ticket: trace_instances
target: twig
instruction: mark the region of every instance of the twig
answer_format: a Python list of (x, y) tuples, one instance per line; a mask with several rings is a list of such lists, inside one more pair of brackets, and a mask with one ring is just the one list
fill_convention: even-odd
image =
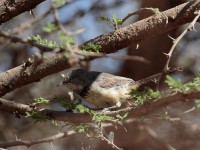
[[(88, 56), (91, 60), (92, 59), (103, 57), (106, 57), (121, 60), (130, 60), (139, 61), (145, 63), (150, 63), (148, 60), (142, 57), (138, 56), (123, 56), (109, 55), (102, 53), (89, 53), (83, 52), (77, 49), (72, 47), (73, 51), (70, 49), (66, 49), (58, 48), (61, 49), (57, 51), (61, 52), (60, 51), (70, 52), (71, 54), (75, 54), (84, 56), (86, 61)], [(24, 39), (21, 38), (17, 36), (10, 35), (10, 34), (6, 32), (0, 31), (0, 37), (3, 37), (10, 40), (12, 42), (16, 42), (24, 44), (28, 44), (32, 46), (34, 46), (38, 48), (43, 52), (54, 52), (54, 49), (46, 46), (44, 45), (38, 44), (37, 42), (31, 41)]]
[(51, 0), (52, 6), (52, 10), (55, 18), (55, 22), (61, 30), (66, 36), (69, 35), (67, 36), (71, 35), (69, 36), (79, 34), (85, 30), (80, 30), (73, 32), (71, 32), (67, 31), (61, 22), (58, 12), (57, 8), (54, 6), (53, 0)]
[(112, 145), (112, 147), (118, 150), (122, 150), (122, 148), (120, 148), (115, 144), (107, 139), (103, 134), (102, 131), (99, 136), (99, 138), (100, 138), (104, 141), (105, 141), (110, 145)]
[(159, 86), (160, 82), (163, 80), (165, 75), (166, 75), (170, 68), (169, 69), (169, 64), (173, 53), (175, 49), (175, 48), (179, 42), (183, 37), (189, 30), (194, 29), (194, 24), (196, 23), (200, 16), (200, 11), (199, 11), (194, 14), (198, 14), (196, 16), (186, 29), (182, 32), (180, 36), (173, 41), (173, 44), (168, 54), (164, 54), (167, 56), (167, 60), (163, 70), (162, 73), (161, 77), (159, 79), (157, 86)]
[(200, 16), (200, 11), (198, 11), (197, 15), (189, 25), (181, 34), (178, 38), (173, 41), (174, 44), (172, 46), (168, 54), (166, 54), (167, 58), (167, 61), (165, 65), (164, 70), (163, 72), (167, 72), (169, 70), (169, 66), (170, 60), (175, 49), (175, 48), (179, 42), (183, 37), (186, 33), (192, 29), (194, 29), (194, 24), (196, 23)]
[(130, 13), (125, 17), (123, 18), (121, 24), (122, 24), (128, 19), (132, 16), (135, 15), (139, 15), (141, 14), (144, 15), (142, 14), (146, 15), (144, 14), (151, 16), (149, 15), (153, 15), (157, 13), (156, 12), (155, 8), (141, 8), (140, 10)]
[[(13, 34), (20, 34), (21, 32), (25, 32), (25, 30), (29, 30), (28, 29), (33, 27), (33, 25), (47, 17), (51, 12), (52, 10), (51, 6), (45, 13), (41, 15), (36, 17), (36, 18), (30, 21), (28, 21), (15, 27), (12, 31)], [(72, 3), (76, 1), (74, 0), (70, 0), (72, 1), (66, 1), (65, 4), (58, 7), (56, 8), (58, 9), (62, 8), (67, 5)]]
[(21, 140), (19, 139), (15, 141), (11, 142), (0, 143), (0, 147), (3, 148), (5, 148), (17, 146), (24, 146), (29, 147), (36, 144), (44, 143), (48, 142), (52, 142), (59, 139), (70, 136), (77, 134), (79, 134), (72, 130), (71, 131), (67, 131), (62, 133), (59, 133), (55, 135), (49, 137), (38, 139), (28, 141), (24, 140)]
[(0, 31), (0, 37), (3, 37), (10, 40), (10, 41), (15, 43), (16, 42), (23, 43), (24, 44), (28, 44), (32, 46), (34, 46), (40, 49), (41, 51), (46, 52), (53, 51), (53, 49), (44, 45), (38, 44), (37, 42), (24, 39), (21, 38), (17, 36), (13, 36), (9, 34), (6, 32)]
[(66, 30), (62, 24), (59, 16), (57, 8), (54, 6), (54, 4), (53, 0), (51, 0), (52, 10), (55, 18), (55, 22), (61, 30), (65, 35), (71, 35), (71, 33)]
[(36, 18), (32, 20), (19, 25), (20, 26), (16, 26), (12, 31), (12, 34), (20, 34), (22, 32), (26, 32), (24, 31), (30, 28), (34, 26), (33, 25), (40, 21), (48, 16), (51, 11), (51, 7), (50, 9), (48, 9), (45, 13), (41, 15), (36, 17)]

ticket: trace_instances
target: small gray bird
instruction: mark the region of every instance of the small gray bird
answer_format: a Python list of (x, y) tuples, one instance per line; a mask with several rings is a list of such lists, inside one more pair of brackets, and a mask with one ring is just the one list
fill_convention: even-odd
[(154, 79), (158, 79), (161, 75), (161, 73), (157, 74), (141, 80), (137, 81), (131, 80), (133, 79), (118, 76), (107, 73), (98, 72), (94, 71), (87, 71), (83, 69), (76, 69), (78, 70), (73, 70), (67, 73), (62, 83), (62, 84), (80, 96), (85, 100), (90, 103), (94, 105), (98, 108), (113, 108), (120, 107), (122, 103), (126, 102), (127, 100), (131, 99), (130, 93), (132, 89), (138, 89), (139, 86), (146, 83), (151, 81)]

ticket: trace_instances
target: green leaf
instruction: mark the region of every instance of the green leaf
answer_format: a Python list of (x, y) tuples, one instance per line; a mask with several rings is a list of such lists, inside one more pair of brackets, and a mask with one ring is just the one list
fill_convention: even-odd
[(85, 124), (81, 124), (75, 127), (75, 132), (79, 133), (82, 132), (87, 132), (91, 130), (93, 128), (89, 125)]
[(128, 112), (126, 113), (122, 116), (118, 114), (117, 113), (116, 118), (120, 120), (121, 121), (125, 119), (128, 115)]
[(107, 23), (111, 26), (114, 27), (113, 23), (112, 22), (109, 18), (102, 15), (101, 16), (100, 14), (99, 19)]
[(112, 23), (111, 22), (109, 18), (102, 15), (100, 15), (99, 18), (101, 20), (108, 23)]
[(60, 97), (56, 96), (55, 97), (54, 99), (56, 99), (54, 100), (60, 102), (61, 106), (67, 109), (68, 110), (75, 110), (76, 106), (78, 103), (73, 103), (69, 100), (68, 100), (65, 98)]
[(35, 120), (34, 123), (42, 123), (40, 122), (48, 121), (48, 120), (46, 116), (39, 112), (26, 112), (26, 116), (24, 117), (29, 117)]
[(150, 88), (148, 88), (146, 87), (143, 92), (142, 90), (141, 92), (137, 90), (132, 90), (130, 93), (130, 94), (134, 100), (135, 105), (141, 105), (150, 100), (153, 100), (158, 99), (162, 96), (161, 95), (159, 91), (154, 91)]
[(45, 26), (42, 28), (44, 32), (50, 33), (51, 32), (58, 30), (58, 27), (51, 23), (47, 23), (46, 26)]
[(60, 34), (59, 37), (61, 44), (60, 44), (62, 48), (70, 48), (74, 45), (76, 44), (75, 41), (75, 39), (73, 37), (64, 35), (65, 34)]
[(121, 18), (117, 18), (114, 14), (112, 17), (112, 21), (113, 21), (115, 25), (121, 25), (122, 23), (122, 19)]
[(173, 79), (173, 78), (168, 75), (167, 74), (165, 83), (167, 83), (169, 87), (170, 88), (177, 92), (180, 92), (184, 90), (184, 85), (178, 80)]
[(88, 52), (92, 52), (99, 53), (99, 52), (101, 48), (101, 46), (96, 44), (94, 44), (90, 42), (88, 43), (87, 43), (83, 50), (84, 51)]
[(194, 81), (192, 82), (190, 82), (183, 84), (179, 81), (172, 78), (173, 77), (167, 76), (166, 81), (165, 81), (172, 90), (176, 92), (182, 92), (186, 93), (190, 91), (200, 91), (200, 74), (198, 73), (197, 72), (195, 79), (194, 77)]
[(53, 3), (55, 7), (59, 7), (63, 5), (67, 2), (69, 1), (67, 0), (53, 0)]
[(34, 98), (34, 102), (35, 101), (38, 103), (48, 104), (49, 102), (50, 101), (41, 97), (37, 97), (39, 98)]
[(81, 104), (77, 104), (75, 108), (80, 112), (83, 113), (90, 113), (90, 109)]
[(37, 34), (36, 36), (32, 36), (28, 37), (28, 40), (31, 41), (35, 42), (42, 45), (52, 48), (57, 48), (58, 46), (56, 42), (54, 41), (49, 41), (51, 40), (48, 41), (47, 39), (43, 39), (40, 37), (41, 36)]
[(102, 15), (100, 15), (99, 19), (107, 23), (112, 26), (112, 27), (117, 28), (117, 26), (122, 24), (122, 19), (121, 18), (117, 18), (114, 14), (112, 17), (112, 19), (109, 18)]
[(92, 120), (97, 123), (97, 125), (101, 126), (102, 122), (109, 121), (110, 121), (114, 120), (114, 118), (106, 115), (100, 114), (96, 113), (98, 114), (93, 115), (93, 116)]

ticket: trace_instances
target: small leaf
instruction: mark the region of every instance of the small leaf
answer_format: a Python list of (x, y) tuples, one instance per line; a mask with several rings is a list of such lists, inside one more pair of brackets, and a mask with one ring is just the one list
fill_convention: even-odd
[(60, 43), (61, 47), (66, 48), (70, 48), (74, 45), (76, 44), (75, 41), (75, 39), (73, 37), (64, 35), (65, 34), (60, 34), (59, 37), (61, 44)]
[(59, 29), (58, 28), (58, 27), (51, 23), (47, 23), (46, 26), (45, 26), (41, 29), (44, 29), (42, 30), (48, 33), (52, 32)]
[(100, 14), (99, 19), (108, 23), (110, 23), (110, 19), (109, 18), (102, 15), (101, 16)]
[(38, 103), (48, 104), (49, 102), (50, 101), (41, 97), (37, 97), (39, 98), (34, 98), (34, 102), (35, 101)]
[(88, 52), (92, 52), (99, 53), (99, 52), (101, 48), (101, 46), (96, 44), (94, 44), (90, 42), (89, 43), (88, 42), (84, 48), (84, 51)]
[(121, 18), (117, 18), (114, 14), (112, 17), (112, 21), (115, 23), (113, 24), (120, 25), (122, 24), (122, 19)]
[(68, 0), (53, 0), (53, 5), (54, 3), (55, 7), (60, 7), (65, 4)]

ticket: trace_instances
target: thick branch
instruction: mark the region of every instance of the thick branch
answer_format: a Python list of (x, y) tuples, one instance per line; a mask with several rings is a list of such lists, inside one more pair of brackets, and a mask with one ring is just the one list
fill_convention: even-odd
[(76, 56), (77, 57), (66, 58), (66, 56), (59, 54), (61, 55), (52, 56), (48, 58), (41, 60), (37, 61), (37, 60), (32, 63), (33, 62), (28, 62), (22, 65), (6, 71), (0, 74), (0, 96), (2, 96), (11, 91), (22, 86), (33, 82), (37, 82), (41, 80), (40, 79), (44, 77), (63, 70), (72, 66), (78, 62), (79, 62), (80, 57)]
[[(85, 46), (89, 42), (93, 42), (94, 44), (98, 44), (102, 47), (100, 51), (107, 53), (114, 52), (120, 49), (128, 46), (134, 42), (139, 42), (147, 38), (155, 36), (173, 29), (181, 25), (192, 21), (195, 16), (194, 12), (200, 8), (200, 4), (199, 0), (197, 1), (192, 1), (188, 3), (183, 4), (171, 9), (164, 12), (165, 15), (159, 13), (153, 16), (135, 23), (105, 35), (102, 35), (98, 37), (83, 44), (81, 47)], [(0, 74), (0, 97), (11, 91), (17, 88), (30, 83), (38, 81), (42, 78), (70, 67), (69, 61), (65, 57), (60, 55), (53, 56), (55, 57), (48, 58), (36, 65), (32, 65), (32, 66), (25, 69), (24, 70), (23, 65), (12, 69)], [(79, 59), (77, 55), (73, 58), (77, 63)], [(168, 23), (166, 26), (166, 17), (163, 16), (168, 16)], [(195, 2), (196, 5), (193, 5)]]
[(46, 0), (16, 0), (18, 1), (12, 0), (1, 0), (0, 3), (0, 24), (5, 22), (22, 13), (26, 11), (29, 11), (34, 8), (39, 4), (43, 2), (44, 1)]
[[(179, 93), (173, 94), (163, 98), (148, 103), (143, 105), (136, 108), (129, 107), (127, 108), (116, 111), (113, 111), (105, 113), (106, 115), (115, 116), (117, 115), (115, 114), (122, 114), (122, 115), (129, 111), (128, 118), (133, 117), (137, 117), (146, 115), (151, 113), (174, 102), (183, 101), (187, 100), (187, 101), (200, 98), (200, 92), (192, 92), (187, 94)], [(92, 116), (88, 115), (89, 114), (78, 113), (74, 113), (62, 111), (58, 111), (43, 109), (45, 110), (34, 109), (35, 111), (41, 112), (49, 118), (55, 120), (59, 121), (63, 121), (75, 123), (87, 123), (92, 121)], [(9, 102), (8, 100), (0, 99), (0, 111), (5, 111), (13, 114), (17, 112), (20, 115), (25, 115), (25, 112), (28, 112), (33, 110), (33, 109), (27, 105), (22, 104), (14, 102)]]
[[(175, 7), (171, 9), (165, 11), (161, 13), (157, 13), (157, 14), (137, 22), (129, 25), (125, 27), (110, 33), (102, 35), (85, 43), (81, 46), (79, 47), (83, 48), (87, 43), (92, 42), (92, 43), (100, 45), (102, 47), (101, 52), (107, 53), (111, 53), (128, 46), (134, 42), (139, 43), (143, 40), (150, 38), (169, 31), (178, 27), (186, 23), (191, 22), (196, 15), (193, 13), (197, 10), (200, 10), (200, 0), (195, 0), (197, 1), (191, 1)], [(166, 19), (168, 19), (168, 23), (166, 25)]]

